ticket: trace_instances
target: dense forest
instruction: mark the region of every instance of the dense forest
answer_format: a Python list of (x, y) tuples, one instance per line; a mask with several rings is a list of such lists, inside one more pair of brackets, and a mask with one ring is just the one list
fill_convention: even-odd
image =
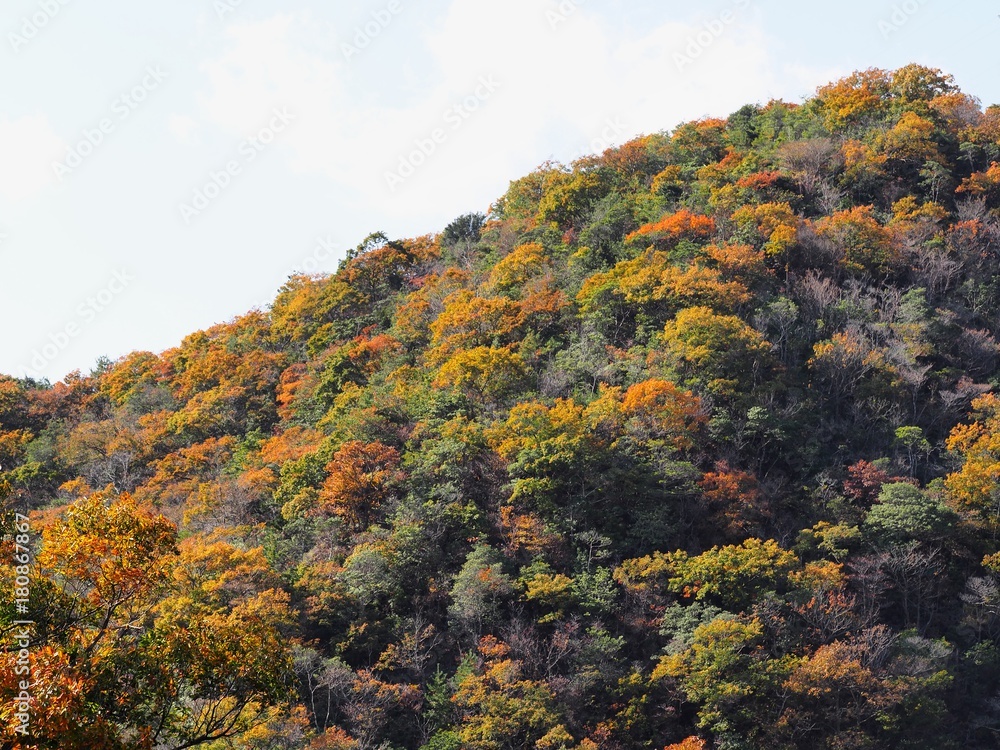
[[(141, 351), (56, 383), (0, 377), (0, 495), (2, 506), (0, 746), (15, 749), (510, 750), (996, 748), (1000, 738), (1000, 360), (1000, 107), (985, 108), (938, 70), (911, 65), (895, 71), (867, 70), (823, 87), (802, 105), (775, 101), (641, 138), (567, 165), (548, 163), (513, 183), (486, 213), (461, 216), (436, 235), (401, 240), (373, 233), (329, 275), (291, 277), (270, 306), (190, 336), (161, 355)], [(30, 620), (31, 734), (18, 734), (18, 625)], [(14, 608), (18, 578), (31, 580), (27, 608)], [(20, 543), (32, 548), (29, 565), (13, 565)]]

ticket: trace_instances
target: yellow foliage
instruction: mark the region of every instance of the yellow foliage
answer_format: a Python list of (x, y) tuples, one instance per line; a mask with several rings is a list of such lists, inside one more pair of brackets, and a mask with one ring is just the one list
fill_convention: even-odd
[(987, 394), (976, 399), (972, 404), (975, 421), (971, 424), (955, 426), (946, 443), (947, 449), (959, 455), (963, 461), (961, 469), (947, 476), (945, 484), (950, 501), (957, 507), (976, 514), (991, 527), (1000, 526), (1000, 401), (995, 394)]

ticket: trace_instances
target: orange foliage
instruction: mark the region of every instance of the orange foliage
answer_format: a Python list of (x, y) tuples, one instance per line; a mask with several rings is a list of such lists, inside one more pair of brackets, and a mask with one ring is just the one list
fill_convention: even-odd
[(199, 485), (216, 479), (231, 457), (237, 441), (231, 435), (220, 438), (211, 438), (187, 448), (183, 448), (153, 463), (154, 474), (137, 492), (137, 497), (143, 501), (157, 505), (178, 506), (197, 494)]
[[(31, 737), (43, 742), (47, 739), (58, 743), (44, 746), (69, 748), (76, 750), (87, 748), (117, 747), (113, 742), (114, 731), (109, 723), (102, 717), (94, 715), (94, 707), (89, 704), (88, 697), (95, 688), (94, 679), (83, 674), (75, 659), (56, 646), (44, 645), (31, 649), (30, 655), (31, 681), (30, 694), (33, 698), (29, 710)], [(0, 656), (0, 694), (6, 699), (0, 714), (4, 722), (0, 729), (0, 740), (5, 748), (17, 750), (41, 747), (36, 744), (19, 744), (16, 729), (20, 722), (14, 714), (13, 698), (21, 692), (17, 671), (18, 652), (5, 650)], [(148, 750), (152, 747), (147, 740), (137, 738), (135, 750)]]
[(282, 373), (276, 389), (276, 402), (278, 406), (278, 414), (281, 419), (286, 420), (292, 418), (294, 414), (293, 408), (299, 392), (306, 381), (308, 369), (304, 362), (290, 366)]
[(471, 291), (463, 290), (450, 295), (444, 302), (445, 306), (442, 312), (430, 326), (432, 337), (431, 343), (435, 348), (432, 359), (439, 362), (461, 350), (490, 344), (494, 339), (508, 337), (514, 332), (519, 322), (519, 311), (517, 303), (507, 298), (486, 298), (477, 296)]
[(736, 187), (762, 191), (772, 188), (782, 176), (781, 171), (766, 171), (764, 172), (758, 172), (739, 179), (736, 183)]
[(657, 136), (644, 136), (633, 139), (616, 148), (607, 149), (601, 157), (601, 162), (606, 166), (612, 169), (624, 179), (629, 180), (640, 176), (649, 172), (654, 159), (653, 152)]
[(710, 508), (713, 520), (726, 536), (741, 539), (763, 533), (763, 523), (770, 515), (768, 505), (764, 500), (757, 478), (754, 474), (732, 468), (724, 461), (716, 466), (716, 471), (706, 473), (699, 483), (704, 497)]
[(282, 586), (281, 578), (271, 568), (261, 547), (244, 550), (216, 536), (206, 537), (197, 536), (189, 537), (179, 544), (179, 554), (173, 574), (174, 581), (182, 586), (187, 595), (214, 606), (231, 606), (238, 603), (247, 602), (263, 592), (277, 592)]
[(672, 247), (682, 240), (701, 241), (709, 239), (715, 233), (715, 221), (710, 217), (694, 214), (686, 208), (674, 214), (667, 215), (658, 222), (645, 225), (626, 237), (626, 242), (647, 241), (655, 247), (659, 249)]
[(358, 441), (350, 441), (341, 447), (327, 466), (328, 477), (320, 493), (318, 512), (340, 516), (351, 530), (362, 531), (378, 518), (381, 508), (394, 497), (397, 485), (404, 476), (399, 469), (400, 457), (398, 451), (377, 441), (368, 444)]
[(684, 741), (665, 747), (664, 750), (705, 750), (708, 746), (704, 739), (692, 736), (685, 739)]
[(666, 252), (649, 250), (636, 258), (621, 262), (608, 272), (593, 274), (584, 284), (577, 298), (586, 312), (606, 305), (608, 293), (626, 303), (646, 306), (661, 303), (669, 309), (680, 309), (693, 306), (702, 305), (723, 311), (730, 311), (749, 300), (751, 295), (744, 285), (737, 281), (725, 281), (718, 271), (696, 264), (683, 268), (672, 263)]
[(260, 451), (261, 460), (266, 464), (279, 468), (288, 461), (296, 460), (307, 454), (314, 452), (317, 444), (322, 441), (322, 433), (309, 427), (293, 426), (281, 433), (266, 440), (261, 444)]
[(765, 254), (748, 245), (738, 244), (724, 244), (722, 245), (711, 245), (705, 248), (704, 253), (715, 265), (724, 278), (728, 280), (739, 280), (748, 285), (765, 279), (773, 273), (767, 267)]
[(707, 424), (708, 418), (703, 408), (702, 400), (689, 391), (683, 391), (669, 381), (653, 379), (632, 386), (625, 392), (622, 402), (623, 413), (629, 420), (630, 429), (646, 439), (664, 439), (676, 449), (686, 450), (694, 447), (697, 434)]
[(422, 286), (401, 301), (395, 311), (395, 322), (394, 333), (402, 341), (408, 344), (426, 343), (430, 338), (430, 326), (434, 319), (444, 309), (444, 300), (450, 295), (466, 286), (469, 280), (467, 273), (457, 268), (450, 268), (441, 274), (433, 274), (423, 279)]
[(308, 746), (308, 750), (356, 750), (359, 746), (358, 742), (354, 739), (345, 731), (338, 727), (332, 727), (327, 729), (324, 733), (313, 740)]
[(878, 145), (881, 153), (891, 160), (909, 162), (919, 166), (929, 161), (942, 163), (946, 161), (940, 152), (934, 139), (936, 129), (934, 123), (912, 112), (905, 112), (895, 126), (878, 139)]
[(539, 243), (529, 243), (515, 248), (494, 267), (490, 274), (489, 285), (501, 291), (513, 291), (522, 286), (530, 279), (538, 275), (546, 272), (548, 259), (544, 247)]
[(114, 366), (101, 380), (101, 393), (105, 395), (116, 405), (123, 405), (145, 386), (155, 385), (158, 381), (163, 369), (160, 359), (154, 354), (147, 352), (134, 352), (117, 361)]
[(818, 88), (817, 97), (825, 115), (827, 127), (831, 129), (841, 128), (847, 125), (856, 124), (884, 115), (888, 104), (890, 93), (890, 78), (886, 71), (877, 68), (855, 73), (834, 83)]
[(1000, 163), (993, 162), (988, 170), (984, 172), (978, 172), (965, 179), (955, 192), (973, 195), (985, 195), (992, 199), (1000, 195)]
[(891, 270), (898, 259), (889, 234), (875, 218), (873, 206), (861, 206), (835, 213), (816, 222), (815, 226), (818, 234), (832, 242), (840, 253), (844, 267), (849, 270), (858, 272), (863, 271), (878, 275), (883, 275)]
[(529, 381), (530, 373), (521, 355), (503, 348), (481, 346), (467, 351), (460, 351), (445, 362), (432, 383), (433, 387), (455, 389), (474, 401), (500, 401)]
[(500, 510), (499, 525), (506, 547), (515, 554), (523, 552), (533, 556), (546, 552), (551, 552), (558, 548), (561, 542), (559, 535), (548, 531), (543, 520), (533, 513), (518, 514), (513, 506), (502, 506)]
[(743, 206), (735, 211), (731, 218), (743, 231), (756, 234), (755, 241), (767, 256), (783, 256), (796, 242), (800, 220), (788, 203), (766, 203), (758, 206)]
[(558, 325), (570, 307), (570, 302), (564, 291), (555, 287), (548, 278), (529, 284), (524, 293), (520, 305), (520, 324), (543, 333)]

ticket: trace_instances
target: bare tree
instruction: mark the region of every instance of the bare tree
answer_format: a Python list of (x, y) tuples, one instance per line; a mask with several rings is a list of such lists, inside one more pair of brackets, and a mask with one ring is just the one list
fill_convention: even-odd
[(844, 166), (844, 159), (839, 146), (832, 140), (825, 137), (785, 143), (778, 151), (778, 160), (783, 170), (791, 174), (793, 179), (803, 192), (810, 196), (818, 194), (822, 186), (826, 184), (826, 177), (837, 173)]

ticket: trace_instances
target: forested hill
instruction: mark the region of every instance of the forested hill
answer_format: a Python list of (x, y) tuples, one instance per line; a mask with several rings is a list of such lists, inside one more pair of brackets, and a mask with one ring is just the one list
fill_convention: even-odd
[(435, 236), (398, 240), (372, 234), (332, 275), (291, 277), (270, 308), (197, 333), (163, 354), (136, 353), (59, 384), (0, 379), (0, 496), (5, 497), (3, 592), (15, 591), (14, 512), (30, 509), (30, 600), (22, 614), (4, 592), (0, 625), (31, 619), (32, 738), (15, 735), (18, 645), (7, 637), (0, 679), (4, 748), (115, 749), (510, 750), (996, 748), (1000, 727), (1000, 402), (997, 397), (1000, 323), (1000, 107), (985, 108), (940, 71), (912, 65), (896, 71), (867, 70), (826, 86), (802, 105), (775, 101), (642, 138), (566, 166), (550, 163), (513, 182), (487, 213), (461, 216)]

